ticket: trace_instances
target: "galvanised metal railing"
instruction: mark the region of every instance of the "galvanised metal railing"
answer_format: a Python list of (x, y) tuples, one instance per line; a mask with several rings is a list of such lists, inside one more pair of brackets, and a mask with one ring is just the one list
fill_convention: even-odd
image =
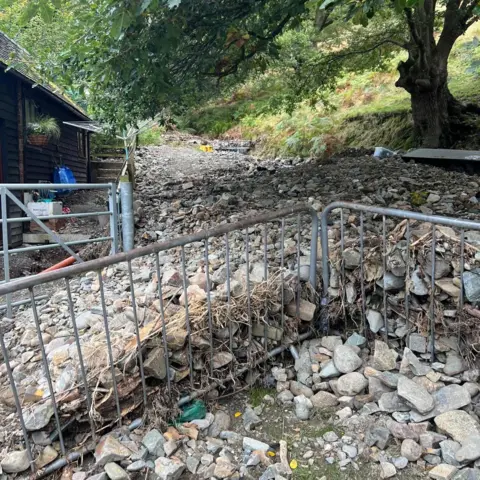
[[(83, 262), (80, 256), (73, 251), (71, 247), (91, 243), (112, 241), (112, 253), (117, 253), (119, 244), (118, 227), (118, 213), (116, 185), (112, 183), (107, 184), (0, 184), (1, 216), (0, 223), (2, 227), (2, 241), (3, 248), (0, 252), (3, 256), (4, 272), (4, 283), (11, 282), (10, 267), (10, 255), (61, 247), (79, 262)], [(38, 190), (40, 189), (57, 190), (108, 190), (109, 211), (62, 214), (58, 215), (37, 216), (11, 192)], [(57, 233), (51, 230), (44, 222), (50, 220), (75, 218), (96, 217), (109, 216), (110, 228), (110, 236), (106, 236), (84, 240), (70, 241), (64, 242)], [(9, 248), (9, 235), (8, 228), (9, 224), (25, 223), (26, 222), (35, 222), (52, 239), (52, 243), (45, 245), (35, 245), (17, 248)], [(21, 217), (8, 217), (8, 200), (20, 209), (25, 216)], [(6, 297), (6, 306), (7, 316), (11, 316), (13, 303), (10, 293)], [(15, 302), (15, 306), (30, 301), (28, 299)]]
[[(432, 283), (429, 294), (428, 328), (431, 345), (431, 362), (435, 361), (435, 293), (436, 251), (436, 232), (438, 226), (446, 226), (459, 229), (460, 257), (460, 294), (458, 300), (458, 310), (462, 310), (464, 306), (464, 287), (463, 282), (465, 251), (465, 230), (480, 230), (480, 222), (471, 221), (442, 216), (432, 215), (397, 209), (369, 206), (356, 203), (344, 202), (334, 202), (327, 206), (321, 214), (322, 275), (322, 326), (324, 331), (328, 331), (329, 327), (329, 313), (328, 315), (330, 276), (331, 270), (330, 266), (329, 235), (332, 213), (339, 215), (338, 222), (340, 229), (340, 280), (341, 288), (340, 297), (344, 302), (346, 281), (344, 253), (345, 249), (345, 215), (344, 211), (359, 212), (359, 220), (358, 237), (360, 260), (359, 270), (361, 305), (362, 329), (365, 333), (366, 326), (367, 302), (365, 284), (365, 214), (377, 215), (381, 217), (382, 231), (381, 235), (382, 263), (383, 274), (387, 271), (386, 265), (388, 245), (386, 223), (386, 217), (392, 217), (406, 220), (405, 234), (407, 257), (405, 277), (404, 306), (404, 312), (407, 324), (413, 325), (410, 317), (411, 313), (410, 274), (410, 253), (412, 245), (410, 220), (417, 221), (431, 224), (431, 266), (430, 275)], [(389, 339), (389, 328), (387, 318), (387, 291), (382, 287), (383, 319), (383, 333), (387, 343)]]
[[(41, 330), (35, 288), (51, 282), (64, 282), (69, 315), (71, 321), (80, 370), (79, 385), (85, 395), (84, 412), (92, 412), (92, 395), (89, 385), (88, 371), (82, 348), (81, 337), (77, 327), (71, 285), (72, 279), (88, 272), (95, 272), (99, 288), (108, 365), (110, 371), (117, 423), (122, 424), (122, 412), (116, 376), (111, 334), (102, 269), (126, 262), (135, 333), (136, 356), (140, 373), (143, 406), (148, 405), (148, 391), (142, 353), (141, 326), (139, 319), (132, 262), (137, 259), (153, 260), (157, 284), (160, 314), (157, 320), (160, 324), (156, 333), (161, 334), (166, 372), (165, 386), (170, 396), (174, 394), (170, 372), (170, 351), (167, 340), (167, 324), (162, 285), (162, 271), (159, 253), (180, 248), (181, 272), (185, 302), (185, 324), (190, 386), (193, 387), (193, 375), (192, 330), (190, 322), (187, 288), (188, 283), (185, 246), (204, 241), (203, 259), (206, 277), (206, 304), (208, 312), (208, 362), (200, 374), (207, 383), (201, 381), (199, 388), (190, 390), (190, 394), (179, 399), (177, 404), (182, 405), (194, 398), (241, 375), (256, 365), (289, 348), (291, 343), (283, 344), (271, 350), (267, 332), (267, 318), (263, 319), (264, 327), (264, 354), (251, 357), (234, 372), (224, 379), (215, 379), (213, 366), (214, 342), (212, 315), (212, 283), (210, 277), (210, 260), (209, 245), (215, 237), (225, 253), (226, 279), (226, 300), (229, 310), (232, 299), (230, 279), (232, 274), (230, 240), (233, 234), (243, 239), (244, 252), (240, 256), (245, 267), (248, 311), (248, 337), (251, 342), (253, 324), (250, 303), (252, 288), (250, 277), (250, 234), (255, 226), (255, 232), (263, 231), (263, 279), (268, 280), (271, 260), (281, 273), (280, 281), (282, 302), (284, 301), (285, 241), (286, 224), (296, 238), (296, 251), (286, 252), (296, 258), (296, 316), (299, 317), (301, 252), (306, 250), (305, 244), (309, 245), (309, 282), (315, 288), (317, 281), (317, 270), (318, 215), (316, 211), (303, 205), (244, 219), (235, 223), (226, 223), (211, 229), (91, 261), (80, 263), (63, 269), (12, 281), (0, 286), (0, 296), (9, 295), (22, 290), (28, 290), (44, 370), (50, 394), (41, 401), (51, 401), (54, 411), (55, 435), (59, 442), (62, 458), (36, 474), (38, 478), (50, 474), (70, 461), (78, 459), (82, 453), (76, 452), (68, 454), (64, 439), (64, 431), (54, 390), (52, 377)], [(25, 421), (25, 413), (14, 377), (5, 340), (9, 325), (3, 328), (0, 321), (0, 347), (14, 399), (26, 449), (31, 463), (32, 471), (35, 471), (29, 436)], [(311, 330), (290, 340), (294, 342), (307, 338), (311, 335)], [(232, 320), (229, 316), (230, 346), (231, 352), (233, 337)], [(276, 232), (277, 243), (269, 243), (268, 233)], [(90, 416), (91, 435), (96, 439), (96, 428)], [(302, 227), (306, 217), (311, 223), (311, 229)], [(282, 304), (281, 321), (283, 328), (284, 314)], [(311, 232), (306, 241), (303, 232)], [(290, 217), (295, 221), (290, 226)]]

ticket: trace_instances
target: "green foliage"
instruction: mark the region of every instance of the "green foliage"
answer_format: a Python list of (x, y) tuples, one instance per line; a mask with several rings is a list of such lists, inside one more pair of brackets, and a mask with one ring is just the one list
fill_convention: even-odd
[(422, 191), (416, 191), (411, 193), (411, 202), (412, 206), (417, 207), (421, 206), (426, 203), (428, 195), (429, 195), (428, 192)]
[(36, 122), (27, 124), (27, 134), (32, 135), (45, 135), (52, 139), (56, 139), (60, 138), (61, 134), (61, 130), (56, 119), (52, 117), (46, 116), (41, 116)]
[(162, 126), (156, 126), (140, 134), (138, 140), (138, 144), (143, 146), (154, 145), (162, 145), (162, 135), (166, 132), (166, 128)]

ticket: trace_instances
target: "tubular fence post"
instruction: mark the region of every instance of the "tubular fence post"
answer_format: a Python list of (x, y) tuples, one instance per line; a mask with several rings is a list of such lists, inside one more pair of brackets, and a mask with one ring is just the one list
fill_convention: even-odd
[(318, 245), (318, 229), (319, 223), (318, 214), (316, 211), (312, 211), (312, 229), (311, 244), (310, 267), (310, 283), (314, 289), (316, 289), (317, 283), (317, 267)]
[[(7, 284), (10, 280), (9, 250), (8, 229), (8, 225), (7, 221), (8, 217), (8, 209), (7, 202), (6, 187), (2, 186), (0, 191), (1, 201), (2, 227), (2, 236), (4, 256), (4, 279)], [(11, 294), (6, 294), (7, 315), (10, 319), (12, 315), (12, 299)]]
[(109, 196), (109, 210), (111, 214), (110, 219), (110, 235), (112, 238), (112, 243), (111, 254), (115, 254), (119, 252), (118, 231), (118, 217), (117, 202), (116, 187), (114, 183), (110, 183)]
[(131, 182), (120, 181), (120, 195), (121, 207), (122, 229), (123, 248), (126, 253), (134, 248), (134, 225), (133, 202), (133, 188)]
[(322, 257), (322, 286), (321, 309), (321, 329), (323, 332), (327, 332), (329, 328), (328, 311), (328, 298), (329, 276), (329, 257), (328, 234), (328, 221), (329, 209), (327, 208), (322, 212), (321, 219), (321, 235)]

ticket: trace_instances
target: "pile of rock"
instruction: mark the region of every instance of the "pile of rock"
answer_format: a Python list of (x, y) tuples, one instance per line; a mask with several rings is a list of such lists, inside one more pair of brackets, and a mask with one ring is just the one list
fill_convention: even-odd
[[(202, 418), (168, 427), (163, 433), (157, 429), (130, 429), (125, 427), (102, 437), (96, 446), (94, 452), (94, 465), (87, 461), (84, 466), (76, 467), (70, 474), (71, 480), (128, 480), (132, 478), (152, 478), (158, 480), (173, 480), (188, 478), (211, 479), (242, 479), (280, 480), (291, 475), (286, 442), (282, 440), (279, 445), (272, 446), (256, 438), (254, 430), (262, 421), (258, 415), (263, 411), (261, 406), (254, 409), (247, 407), (242, 416), (241, 434), (231, 429), (232, 419), (228, 412), (219, 409), (215, 414), (208, 413)], [(25, 451), (8, 453), (0, 463), (4, 472), (8, 474), (21, 472), (29, 466)], [(50, 446), (46, 446), (45, 450), (55, 450)]]
[[(145, 374), (156, 386), (167, 389), (167, 374), (173, 383), (178, 383), (190, 376), (194, 377), (195, 386), (207, 386), (210, 366), (210, 340), (206, 286), (207, 278), (201, 267), (201, 256), (188, 266), (187, 292), (191, 335), (187, 335), (185, 297), (182, 272), (172, 263), (175, 257), (165, 254), (159, 258), (162, 265), (161, 281), (166, 327), (165, 350), (160, 300), (154, 258), (148, 257), (132, 262), (137, 317), (133, 309), (128, 269), (124, 263), (107, 268), (103, 273), (108, 324), (110, 332), (116, 379), (122, 409), (128, 413), (142, 404), (141, 379), (138, 360), (135, 321), (139, 323)], [(232, 298), (228, 308), (226, 296), (226, 269), (212, 254), (211, 295), (213, 357), (212, 362), (216, 378), (226, 377), (243, 367), (250, 360), (264, 355), (265, 351), (295, 338), (291, 332), (308, 328), (315, 316), (316, 304), (301, 298), (297, 317), (297, 291), (306, 296), (305, 282), (299, 282), (294, 271), (284, 270), (283, 280), (276, 267), (269, 267), (269, 280), (265, 279), (264, 263), (251, 263), (249, 275), (251, 290), (252, 338), (249, 342), (249, 329), (246, 323), (237, 321), (247, 313), (246, 266), (232, 271), (230, 285)], [(95, 402), (95, 412), (87, 412), (83, 381), (66, 292), (60, 288), (38, 311), (41, 330), (56, 399), (64, 423), (75, 417), (84, 420), (91, 414), (99, 423), (115, 417), (116, 407), (113, 392), (113, 383), (106, 341), (98, 274), (90, 273), (71, 281), (76, 326), (80, 334), (80, 344), (88, 378), (88, 385)], [(27, 431), (33, 434), (34, 455), (42, 455), (44, 438), (55, 432), (54, 410), (50, 398), (48, 380), (43, 369), (39, 341), (31, 308), (26, 308), (13, 320), (3, 319), (2, 326), (16, 385), (22, 404)], [(0, 414), (2, 421), (0, 432), (0, 446), (22, 441), (12, 390), (3, 363), (0, 367)], [(189, 358), (189, 342), (194, 356)], [(269, 321), (259, 323), (265, 314)], [(192, 264), (200, 271), (192, 271)], [(230, 335), (233, 347), (230, 351)]]
[(380, 463), (380, 478), (392, 477), (411, 462), (429, 471), (430, 477), (438, 480), (480, 478), (480, 402), (479, 369), (467, 367), (460, 356), (456, 338), (442, 338), (440, 343), (444, 348), (437, 356), (437, 361), (431, 364), (425, 361), (430, 358), (427, 339), (420, 334), (411, 334), (408, 346), (401, 353), (379, 340), (374, 341), (373, 351), (369, 349), (365, 338), (355, 332), (344, 343), (341, 336), (329, 336), (305, 342), (301, 348), (293, 369), (275, 367), (272, 372), (276, 382), (278, 402), (293, 406), (299, 419), (307, 420), (320, 410), (332, 410), (337, 425), (360, 426), (354, 439), (340, 439), (334, 434), (323, 439), (321, 453), (327, 463), (337, 462), (340, 468), (346, 468), (362, 455)]
[[(332, 255), (329, 290), (334, 318), (353, 317), (361, 324), (365, 324), (373, 334), (380, 333), (394, 339), (405, 339), (410, 331), (430, 329), (432, 293), (433, 288), (435, 330), (445, 335), (462, 333), (468, 337), (467, 344), (474, 344), (480, 341), (477, 331), (471, 327), (475, 324), (480, 313), (470, 305), (464, 310), (459, 309), (459, 299), (463, 290), (464, 302), (476, 305), (480, 300), (480, 256), (477, 252), (480, 244), (480, 233), (472, 230), (464, 233), (464, 252), (462, 257), (460, 232), (446, 226), (437, 226), (435, 236), (435, 274), (432, 282), (432, 225), (427, 223), (411, 222), (409, 232), (405, 221), (398, 223), (391, 219), (387, 221), (385, 272), (383, 263), (381, 229), (381, 222), (370, 221), (365, 231), (365, 256), (361, 258), (357, 228), (345, 228), (344, 240), (346, 247), (342, 254), (340, 247), (340, 222), (336, 221), (329, 232), (329, 242)], [(344, 217), (346, 226), (357, 226), (360, 221), (358, 214), (346, 210)], [(387, 312), (384, 311), (383, 294), (387, 297)], [(364, 273), (362, 290), (362, 267)], [(407, 236), (410, 244), (407, 248)], [(463, 257), (463, 270), (461, 263)]]

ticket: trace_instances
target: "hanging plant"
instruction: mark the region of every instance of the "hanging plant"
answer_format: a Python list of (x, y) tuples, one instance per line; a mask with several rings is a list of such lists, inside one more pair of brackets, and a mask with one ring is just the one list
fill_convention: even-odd
[(42, 147), (47, 146), (51, 139), (57, 140), (60, 138), (61, 132), (60, 128), (56, 119), (48, 116), (42, 116), (35, 122), (29, 123), (27, 126), (27, 137), (29, 144)]

